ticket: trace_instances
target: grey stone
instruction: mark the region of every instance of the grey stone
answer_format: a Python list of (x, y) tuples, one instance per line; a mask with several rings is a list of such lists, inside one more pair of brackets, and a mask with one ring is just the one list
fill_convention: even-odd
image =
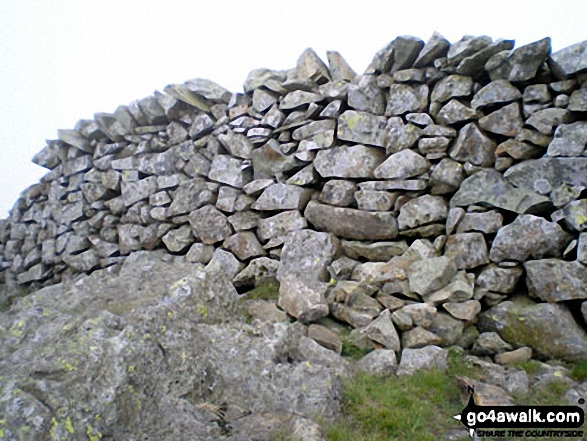
[(186, 255), (186, 261), (190, 263), (199, 263), (205, 265), (209, 263), (212, 258), (214, 251), (214, 247), (210, 245), (206, 245), (201, 243), (194, 243)]
[(557, 302), (569, 300), (587, 298), (587, 267), (575, 261), (569, 262), (557, 259), (544, 259), (540, 260), (532, 260), (524, 263), (524, 268), (526, 271), (526, 282), (530, 293), (544, 301), (551, 302)]
[(373, 178), (375, 169), (385, 160), (385, 152), (379, 149), (361, 145), (349, 146), (351, 147), (343, 146), (332, 149), (319, 151), (314, 162), (315, 169), (323, 177), (356, 178)]
[(233, 280), (234, 287), (245, 286), (256, 286), (264, 282), (275, 280), (278, 268), (279, 268), (279, 261), (265, 257), (260, 257), (252, 260), (250, 262), (245, 269), (238, 273), (238, 274)]
[[(304, 215), (307, 220), (318, 229), (330, 232), (340, 237), (348, 239), (369, 240), (381, 240), (392, 239), (397, 236), (397, 220), (391, 213), (385, 212), (366, 212), (349, 208), (335, 207), (330, 206), (311, 201), (306, 208)], [(337, 222), (332, 222), (332, 219), (337, 219)]]
[(582, 231), (587, 230), (587, 199), (582, 199), (571, 202), (564, 207), (563, 211), (565, 218), (566, 223), (573, 229), (577, 231)]
[(398, 117), (391, 117), (387, 122), (387, 138), (383, 137), (383, 142), (387, 139), (387, 143), (386, 147), (387, 153), (396, 153), (402, 150), (411, 148), (425, 132), (416, 125), (412, 124), (404, 124), (402, 118)]
[(240, 232), (225, 239), (223, 246), (234, 254), (241, 260), (246, 260), (252, 257), (264, 256), (265, 252), (254, 233), (249, 231)]
[(398, 368), (397, 357), (395, 351), (388, 349), (379, 349), (371, 352), (359, 360), (356, 365), (357, 369), (368, 374), (383, 377), (388, 377), (396, 373)]
[(477, 300), (470, 300), (466, 301), (457, 303), (449, 302), (443, 304), (444, 309), (451, 314), (455, 318), (469, 322), (475, 319), (481, 310), (481, 303)]
[(492, 44), (492, 39), (487, 36), (476, 36), (466, 35), (456, 43), (452, 44), (447, 54), (448, 64), (454, 66), (458, 65), (464, 58), (471, 56)]
[(173, 196), (173, 201), (165, 213), (169, 217), (186, 214), (203, 206), (204, 205), (215, 202), (215, 196), (206, 186), (206, 182), (202, 179), (195, 179), (181, 184), (175, 192)]
[[(546, 197), (534, 192), (531, 187), (515, 188), (512, 183), (517, 186), (521, 182), (533, 182), (532, 178), (525, 174), (531, 171), (525, 167), (521, 169), (516, 168), (520, 166), (514, 166), (505, 173), (512, 177), (506, 180), (500, 173), (492, 170), (483, 170), (467, 178), (461, 185), (459, 189), (450, 202), (450, 206), (466, 206), (480, 204), (487, 204), (491, 206), (522, 214), (539, 212), (550, 205), (550, 200)], [(534, 161), (526, 161), (523, 165)]]
[(329, 65), (329, 70), (333, 82), (344, 81), (351, 81), (355, 78), (356, 74), (353, 70), (339, 53), (335, 51), (327, 51), (327, 57)]
[(519, 133), (524, 123), (522, 120), (518, 103), (512, 103), (497, 110), (480, 119), (479, 124), (481, 128), (490, 132), (502, 135), (513, 137)]
[(475, 110), (470, 108), (458, 101), (453, 99), (443, 106), (436, 116), (436, 122), (441, 125), (451, 125), (479, 118), (479, 113)]
[(368, 211), (389, 211), (394, 205), (399, 194), (382, 191), (359, 191), (354, 194), (354, 199), (356, 200), (358, 209)]
[(399, 230), (417, 227), (423, 225), (433, 222), (446, 219), (448, 212), (447, 204), (441, 196), (424, 195), (409, 201), (401, 207), (398, 219)]
[(414, 112), (421, 112), (425, 110), (428, 104), (428, 95), (429, 91), (428, 86), (424, 85), (416, 86), (413, 87), (405, 84), (392, 84), (389, 93), (389, 98), (385, 112), (385, 116), (394, 116)]
[(496, 233), (502, 227), (503, 221), (503, 216), (497, 211), (492, 210), (484, 213), (466, 213), (457, 228), (457, 233), (463, 233), (473, 231), (478, 231), (487, 234)]
[(459, 163), (448, 158), (444, 158), (434, 168), (430, 177), (431, 193), (434, 194), (442, 194), (451, 193), (458, 189), (465, 177), (463, 166)]
[(427, 346), (431, 346), (438, 345), (442, 343), (442, 339), (438, 336), (431, 332), (423, 328), (418, 326), (408, 331), (402, 333), (401, 344), (404, 349), (415, 348), (422, 348)]
[(220, 212), (213, 205), (207, 205), (190, 213), (189, 220), (196, 237), (205, 244), (212, 245), (225, 239), (232, 234), (232, 230), (225, 215)]
[(587, 69), (587, 41), (583, 41), (572, 45), (558, 51), (550, 55), (549, 64), (554, 74), (562, 79), (566, 78), (583, 70)]
[(432, 323), (428, 328), (429, 331), (440, 337), (442, 341), (441, 346), (446, 347), (457, 344), (462, 337), (465, 325), (463, 321), (455, 319), (448, 314), (440, 312), (434, 316)]
[(587, 265), (587, 233), (580, 233), (579, 236), (577, 250), (577, 261), (578, 261), (584, 265)]
[(518, 48), (506, 57), (499, 57), (499, 53), (489, 59), (485, 67), (488, 72), (492, 80), (505, 79), (514, 82), (530, 80), (535, 77), (539, 68), (551, 53), (551, 42), (549, 37), (543, 39)]
[(359, 328), (359, 332), (365, 336), (391, 350), (398, 352), (400, 351), (400, 339), (391, 319), (390, 313), (388, 310), (384, 310), (376, 319), (363, 328)]
[(453, 260), (445, 256), (437, 257), (425, 259), (415, 262), (410, 268), (408, 273), (410, 290), (423, 296), (429, 294), (442, 288), (449, 284), (452, 279), (457, 273), (457, 268)]
[(319, 94), (304, 91), (300, 90), (296, 90), (287, 94), (282, 100), (280, 104), (280, 110), (292, 110), (302, 106), (307, 105), (313, 103), (322, 101), (323, 97)]
[(387, 145), (389, 137), (387, 131), (387, 118), (381, 116), (377, 116), (370, 113), (351, 110), (346, 110), (338, 119), (338, 124), (337, 135), (339, 139), (358, 143), (367, 144), (383, 147)]
[(431, 99), (434, 102), (445, 103), (453, 98), (462, 97), (466, 97), (470, 95), (472, 91), (473, 81), (471, 77), (458, 75), (451, 75), (437, 82), (432, 92)]
[(558, 126), (554, 134), (554, 137), (548, 146), (547, 156), (581, 156), (587, 144), (587, 124), (583, 121), (579, 121), (571, 124), (562, 124)]
[(430, 346), (417, 349), (403, 348), (400, 363), (397, 372), (398, 376), (412, 375), (423, 369), (429, 369), (436, 368), (444, 371), (447, 369), (448, 361), (448, 351), (437, 346)]
[(331, 262), (337, 257), (340, 252), (340, 241), (333, 234), (317, 232), (310, 230), (297, 230), (291, 232), (286, 236), (281, 258), (281, 263), (277, 275), (278, 281), (288, 275), (294, 275), (299, 278), (308, 278), (313, 280), (328, 281), (329, 277), (327, 269)]
[(303, 322), (314, 322), (329, 314), (329, 308), (325, 301), (325, 293), (328, 285), (315, 280), (299, 278), (296, 275), (288, 274), (281, 279), (278, 305), (282, 308), (289, 314)]
[(532, 352), (531, 348), (526, 347), (522, 347), (512, 351), (504, 352), (495, 355), (495, 363), (502, 365), (508, 365), (521, 363), (530, 360), (532, 356)]
[(571, 94), (567, 108), (571, 111), (576, 112), (583, 112), (587, 111), (587, 88), (585, 87), (575, 91)]
[(297, 78), (304, 79), (308, 79), (318, 84), (322, 84), (326, 82), (330, 81), (330, 73), (324, 63), (311, 48), (307, 48), (298, 59), (295, 74)]
[(497, 104), (505, 104), (519, 100), (522, 96), (521, 92), (507, 80), (497, 80), (491, 82), (482, 88), (476, 93), (471, 102), (471, 107), (475, 109)]
[(415, 179), (411, 180), (404, 180), (382, 181), (366, 181), (357, 185), (361, 191), (373, 190), (380, 191), (393, 190), (416, 191), (422, 190), (426, 189), (427, 185), (427, 181), (420, 179)]
[(501, 303), (480, 315), (479, 328), (482, 332), (497, 332), (502, 339), (516, 347), (525, 346), (530, 347), (538, 357), (554, 358), (571, 362), (584, 359), (587, 353), (587, 335), (583, 329), (578, 326), (566, 306), (560, 304), (505, 301)]
[(512, 346), (504, 341), (502, 339), (496, 332), (482, 332), (478, 337), (474, 344), (472, 349), (472, 353), (478, 355), (493, 355), (507, 351), (512, 351)]
[(134, 182), (122, 182), (121, 188), (122, 190), (122, 197), (126, 206), (132, 205), (139, 201), (149, 198), (151, 194), (155, 193), (157, 189), (157, 178), (153, 176)]
[(522, 268), (518, 266), (509, 268), (504, 268), (494, 265), (486, 266), (479, 275), (476, 282), (478, 286), (489, 291), (507, 294), (514, 292), (515, 288), (523, 273)]
[(425, 67), (432, 64), (435, 59), (445, 56), (448, 51), (450, 46), (450, 42), (440, 34), (435, 31), (433, 34), (423, 47), (413, 65), (415, 67)]
[(453, 259), (458, 269), (472, 269), (489, 262), (487, 247), (483, 234), (479, 233), (460, 233), (448, 237), (445, 248), (445, 255)]
[(479, 129), (475, 123), (469, 123), (463, 127), (460, 131), (457, 139), (450, 148), (449, 155), (455, 160), (463, 162), (469, 162), (474, 165), (485, 167), (492, 166), (495, 160), (495, 150), (496, 144)]
[(366, 259), (371, 262), (387, 262), (393, 257), (401, 255), (406, 251), (408, 247), (405, 241), (387, 242), (379, 242), (369, 243), (354, 241), (342, 240), (341, 243), (345, 254), (350, 258), (356, 260), (362, 258)]
[(483, 73), (484, 67), (488, 60), (495, 54), (513, 49), (515, 42), (514, 40), (504, 40), (500, 39), (483, 48), (477, 52), (462, 59), (456, 69), (456, 73), (463, 75), (477, 76)]
[(384, 91), (377, 86), (374, 76), (370, 75), (359, 76), (358, 84), (352, 84), (349, 86), (348, 99), (348, 105), (355, 110), (368, 112), (375, 115), (382, 115), (385, 113), (386, 105), (386, 97)]
[(318, 199), (325, 204), (346, 207), (350, 206), (355, 202), (354, 195), (356, 191), (356, 185), (354, 182), (345, 180), (330, 180), (325, 183)]
[(250, 159), (253, 148), (253, 145), (249, 139), (245, 136), (241, 134), (236, 133), (229, 129), (226, 133), (218, 135), (218, 139), (226, 149), (229, 152), (234, 156), (243, 159)]
[(259, 238), (264, 241), (276, 237), (285, 235), (294, 230), (300, 230), (307, 227), (306, 219), (301, 215), (299, 211), (286, 211), (271, 217), (259, 220), (257, 232)]
[(505, 179), (510, 183), (518, 187), (534, 191), (538, 191), (545, 182), (551, 190), (565, 184), (580, 187), (587, 187), (587, 158), (546, 158), (525, 161), (510, 168), (504, 175)]
[(99, 257), (97, 253), (93, 250), (88, 250), (79, 254), (73, 255), (67, 254), (63, 254), (62, 257), (63, 262), (67, 264), (70, 267), (80, 272), (86, 272), (90, 271), (99, 267), (100, 263)]
[(429, 170), (430, 164), (425, 158), (411, 150), (407, 149), (398, 152), (391, 155), (374, 170), (374, 177), (381, 179), (405, 179), (423, 174)]
[(564, 249), (571, 240), (571, 236), (567, 233), (557, 224), (536, 216), (530, 215), (519, 215), (512, 223), (500, 229), (492, 244), (490, 255), (491, 260), (498, 263), (504, 260), (526, 261), (530, 256), (534, 259), (541, 259), (545, 257), (560, 257)]
[(524, 124), (529, 125), (544, 134), (549, 135), (553, 133), (553, 129), (564, 123), (568, 123), (572, 121), (572, 113), (566, 109), (554, 108), (548, 108), (543, 110), (540, 110), (534, 113), (526, 120)]
[(303, 210), (311, 196), (311, 190), (294, 185), (292, 185), (277, 183), (266, 188), (261, 195), (253, 205), (252, 208), (256, 210), (268, 211), (273, 210)]

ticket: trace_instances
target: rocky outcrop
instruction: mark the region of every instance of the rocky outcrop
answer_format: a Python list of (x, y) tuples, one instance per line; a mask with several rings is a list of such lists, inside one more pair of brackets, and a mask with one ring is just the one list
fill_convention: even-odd
[[(49, 170), (39, 183), (25, 190), (0, 226), (0, 319), (0, 411), (10, 423), (4, 431), (10, 438), (28, 430), (36, 440), (84, 433), (89, 437), (179, 439), (248, 439), (262, 420), (296, 433), (317, 433), (311, 418), (338, 414), (338, 381), (351, 371), (339, 355), (346, 343), (378, 353), (362, 360), (358, 369), (376, 374), (411, 373), (428, 366), (446, 367), (446, 346), (457, 345), (505, 364), (529, 356), (577, 361), (587, 357), (585, 319), (570, 312), (587, 293), (587, 189), (586, 54), (584, 42), (552, 54), (548, 38), (515, 49), (513, 41), (467, 36), (453, 45), (436, 33), (428, 42), (401, 36), (377, 53), (364, 74), (356, 74), (337, 52), (329, 52), (326, 64), (309, 48), (290, 71), (254, 70), (246, 79), (243, 93), (232, 93), (209, 80), (197, 79), (166, 87), (162, 92), (77, 123), (73, 129), (61, 130), (32, 161)], [(242, 294), (263, 281), (280, 282), (277, 296), (240, 305)], [(352, 330), (343, 346), (340, 326)]]

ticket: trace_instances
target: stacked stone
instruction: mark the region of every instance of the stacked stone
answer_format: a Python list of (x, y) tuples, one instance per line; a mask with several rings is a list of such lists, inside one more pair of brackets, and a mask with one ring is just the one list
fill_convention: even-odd
[[(377, 53), (364, 75), (357, 75), (337, 52), (328, 52), (328, 67), (310, 48), (301, 55), (295, 68), (287, 71), (255, 70), (248, 75), (243, 93), (233, 94), (211, 81), (198, 79), (167, 87), (160, 93), (79, 122), (73, 130), (61, 130), (33, 160), (51, 172), (21, 195), (8, 219), (0, 222), (0, 275), (5, 286), (46, 286), (100, 269), (117, 266), (134, 251), (160, 249), (206, 265), (216, 252), (237, 286), (251, 286), (269, 275), (281, 280), (279, 305), (291, 316), (308, 323), (330, 315), (357, 328), (353, 333), (357, 345), (385, 347), (394, 351), (434, 344), (471, 346), (477, 338), (476, 317), (483, 309), (504, 307), (514, 292), (526, 292), (537, 301), (555, 304), (558, 314), (569, 314), (565, 302), (587, 298), (587, 147), (587, 41), (552, 54), (548, 38), (514, 49), (514, 41), (467, 36), (452, 45), (437, 33), (427, 43), (415, 37), (399, 37)], [(487, 320), (484, 329), (500, 332), (500, 325)], [(581, 343), (579, 353), (587, 358), (587, 343)], [(557, 355), (547, 348), (537, 350), (543, 356)], [(516, 345), (538, 345), (528, 338)]]

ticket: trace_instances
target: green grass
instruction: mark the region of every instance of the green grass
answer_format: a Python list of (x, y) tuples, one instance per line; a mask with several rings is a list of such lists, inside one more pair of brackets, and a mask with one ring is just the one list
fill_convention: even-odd
[(533, 375), (539, 372), (541, 368), (541, 363), (535, 360), (531, 359), (529, 360), (523, 361), (515, 363), (512, 366), (518, 369), (526, 371), (529, 375)]
[(577, 381), (585, 381), (587, 378), (587, 360), (584, 360), (574, 365), (571, 371), (571, 376)]
[(261, 283), (254, 288), (243, 295), (242, 298), (243, 301), (248, 300), (264, 300), (269, 301), (274, 300), (278, 300), (279, 296), (279, 289), (280, 285), (278, 281), (274, 279), (269, 279)]

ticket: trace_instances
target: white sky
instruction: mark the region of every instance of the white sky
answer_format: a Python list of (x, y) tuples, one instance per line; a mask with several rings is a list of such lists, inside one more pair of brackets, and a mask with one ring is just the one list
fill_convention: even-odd
[(513, 0), (355, 1), (305, 0), (281, 1), (217, 0), (213, 1), (177, 0), (0, 0), (0, 218), (6, 217), (21, 191), (39, 180), (47, 171), (31, 163), (31, 157), (45, 146), (45, 139), (55, 139), (57, 129), (72, 128), (79, 119), (92, 118), (95, 112), (113, 112), (117, 106), (147, 96), (169, 84), (197, 77), (208, 78), (233, 91), (242, 91), (242, 84), (250, 70), (262, 67), (281, 69), (293, 68), (298, 57), (306, 47), (312, 47), (326, 61), (325, 50), (338, 50), (359, 74), (365, 69), (375, 52), (399, 35), (414, 35), (426, 41), (436, 29), (453, 43), (466, 34), (516, 39), (516, 47), (550, 35), (554, 51), (587, 39), (587, 0)]

